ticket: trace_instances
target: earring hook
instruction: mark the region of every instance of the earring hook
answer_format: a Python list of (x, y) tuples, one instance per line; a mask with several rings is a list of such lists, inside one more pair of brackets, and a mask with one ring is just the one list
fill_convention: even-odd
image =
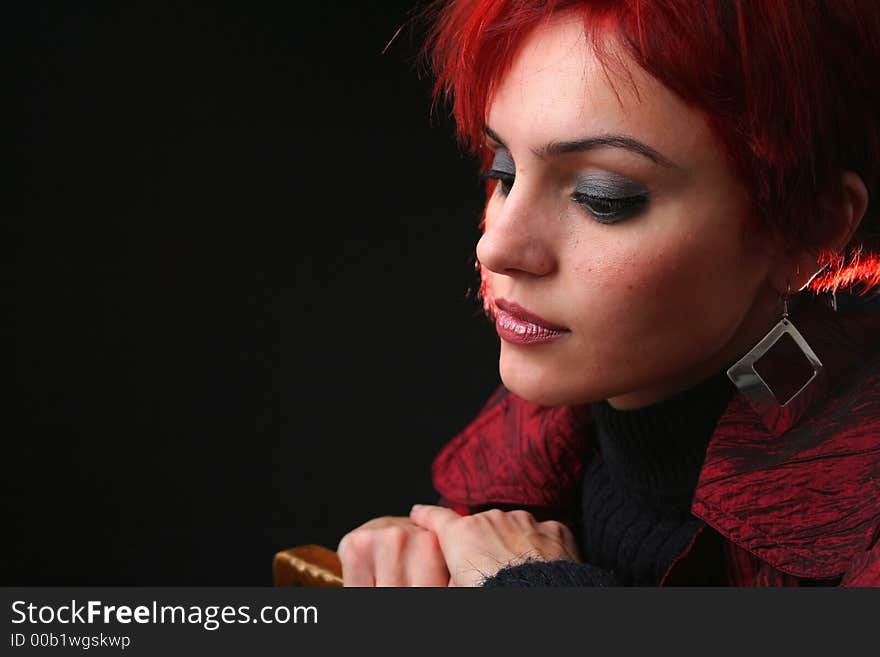
[(787, 283), (787, 288), (786, 293), (783, 298), (783, 312), (782, 319), (788, 319), (789, 314), (788, 313), (788, 299), (791, 293), (790, 280)]

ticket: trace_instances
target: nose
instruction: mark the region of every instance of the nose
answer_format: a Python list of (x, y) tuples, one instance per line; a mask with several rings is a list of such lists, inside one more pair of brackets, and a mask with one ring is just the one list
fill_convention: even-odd
[(487, 208), (483, 234), (477, 244), (476, 253), (478, 261), (492, 272), (512, 276), (525, 273), (535, 276), (547, 276), (557, 267), (553, 246), (552, 232), (538, 204), (523, 195), (518, 197), (513, 190), (498, 207), (493, 208), (491, 200)]

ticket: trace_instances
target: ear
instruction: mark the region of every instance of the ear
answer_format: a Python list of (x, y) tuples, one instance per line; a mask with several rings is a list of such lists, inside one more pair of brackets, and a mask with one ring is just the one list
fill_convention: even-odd
[[(868, 190), (860, 176), (853, 172), (847, 171), (842, 174), (842, 193), (839, 201), (830, 208), (829, 216), (833, 217), (837, 230), (826, 247), (836, 253), (841, 253), (851, 241), (865, 214), (869, 200)], [(818, 251), (788, 248), (780, 249), (778, 260), (770, 274), (770, 282), (781, 296), (789, 290), (793, 293), (800, 290), (807, 285), (821, 268)]]

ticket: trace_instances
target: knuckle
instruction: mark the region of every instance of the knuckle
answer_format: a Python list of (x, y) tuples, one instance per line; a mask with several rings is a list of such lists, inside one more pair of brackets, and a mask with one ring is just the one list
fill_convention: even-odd
[(492, 512), (483, 512), (481, 513), (462, 517), (459, 521), (462, 527), (466, 530), (471, 530), (484, 524), (485, 522), (490, 521), (492, 516), (487, 515)]
[(397, 518), (390, 516), (382, 516), (370, 520), (345, 534), (339, 542), (337, 548), (337, 553), (342, 563), (350, 567), (357, 564), (374, 558), (377, 553), (390, 554), (399, 553), (404, 549), (409, 538), (410, 529)]
[(550, 520), (542, 524), (542, 527), (545, 532), (561, 537), (566, 536), (570, 531), (567, 526), (560, 522), (555, 520)]
[(416, 534), (413, 538), (413, 542), (414, 548), (420, 551), (431, 552), (440, 552), (439, 538), (432, 532), (424, 531)]
[(378, 531), (379, 535), (377, 539), (387, 546), (399, 550), (404, 547), (408, 539), (408, 532), (402, 527), (396, 525), (384, 528)]
[(483, 516), (486, 519), (490, 520), (494, 522), (500, 520), (505, 516), (505, 512), (498, 508), (494, 508), (477, 515)]
[(380, 516), (382, 517), (377, 517), (370, 520), (361, 525), (358, 529), (364, 530), (371, 529), (376, 529), (387, 526), (392, 523), (396, 520), (391, 516)]
[(372, 531), (358, 529), (348, 534), (345, 538), (345, 553), (348, 555), (359, 555), (368, 552), (371, 548), (373, 541)]
[(529, 512), (525, 510), (521, 509), (517, 509), (509, 512), (510, 517), (515, 520), (524, 523), (530, 524), (534, 524), (535, 520), (534, 516)]

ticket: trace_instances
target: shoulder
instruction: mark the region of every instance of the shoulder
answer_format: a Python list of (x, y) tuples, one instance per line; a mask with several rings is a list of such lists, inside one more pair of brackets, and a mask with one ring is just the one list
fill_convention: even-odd
[(735, 398), (719, 423), (709, 447), (694, 499), (693, 512), (735, 543), (784, 572), (800, 577), (827, 579), (845, 576), (857, 559), (871, 552), (880, 536), (880, 351), (877, 347), (877, 315), (845, 318), (836, 324), (834, 344), (827, 351), (836, 354), (829, 362), (842, 364), (834, 373), (836, 386), (796, 425), (779, 436), (767, 430), (742, 396)]
[(501, 386), (495, 392), (475, 419), (443, 448), (433, 462), (432, 475), (434, 486), (446, 504), (464, 512), (486, 505), (509, 505), (567, 510), (573, 500), (582, 475), (584, 459), (589, 447), (589, 430), (590, 422), (588, 406), (566, 407), (545, 407), (525, 400)]

